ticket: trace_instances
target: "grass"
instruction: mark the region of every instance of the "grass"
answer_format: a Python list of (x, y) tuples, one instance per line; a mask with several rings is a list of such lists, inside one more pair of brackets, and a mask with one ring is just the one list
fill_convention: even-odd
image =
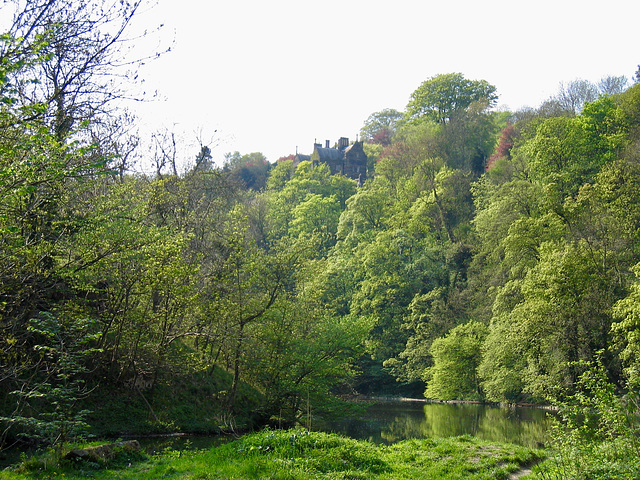
[(186, 451), (166, 450), (158, 455), (150, 456), (140, 453), (122, 452), (105, 464), (81, 462), (76, 464), (58, 463), (45, 455), (26, 460), (9, 470), (0, 471), (0, 480), (62, 479), (74, 480), (85, 479), (125, 479), (130, 480), (173, 479), (177, 480), (268, 479), (278, 480), (315, 479), (388, 479), (399, 480), (416, 478), (490, 480), (510, 479), (513, 473), (541, 459), (543, 452), (513, 445), (488, 443), (469, 436), (442, 439), (408, 440), (389, 446), (377, 445), (332, 434), (294, 430), (275, 431), (266, 430), (247, 435), (236, 441), (206, 450)]

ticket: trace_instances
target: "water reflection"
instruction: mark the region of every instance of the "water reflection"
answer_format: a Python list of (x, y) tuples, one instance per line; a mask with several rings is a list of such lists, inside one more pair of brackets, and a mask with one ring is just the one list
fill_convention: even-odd
[(545, 437), (551, 422), (548, 411), (532, 407), (503, 407), (475, 404), (435, 404), (415, 402), (387, 402), (372, 405), (362, 416), (330, 422), (317, 426), (319, 430), (331, 431), (355, 438), (368, 440), (372, 442), (389, 444), (406, 439), (446, 437), (468, 434), (490, 441), (514, 443), (531, 447), (536, 447), (545, 442)]
[[(313, 426), (315, 430), (334, 432), (354, 438), (367, 440), (375, 443), (390, 444), (406, 439), (417, 438), (432, 438), (454, 436), (469, 434), (488, 441), (514, 443), (534, 448), (545, 442), (545, 436), (551, 424), (550, 412), (535, 407), (499, 407), (475, 404), (432, 404), (421, 402), (397, 401), (373, 404), (361, 415), (345, 419), (322, 423), (318, 421)], [(146, 452), (150, 454), (161, 452), (168, 448), (178, 450), (206, 449), (237, 438), (233, 436), (217, 436), (179, 435), (142, 438), (138, 438)], [(0, 456), (0, 468), (18, 461), (20, 451), (4, 452)]]

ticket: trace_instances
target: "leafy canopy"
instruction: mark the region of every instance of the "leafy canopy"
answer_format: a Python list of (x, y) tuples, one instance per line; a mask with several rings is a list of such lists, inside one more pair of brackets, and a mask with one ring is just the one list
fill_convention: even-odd
[(425, 81), (411, 95), (406, 114), (409, 120), (427, 118), (441, 124), (447, 123), (454, 113), (465, 109), (475, 102), (483, 103), (493, 106), (497, 100), (496, 87), (483, 80), (468, 80), (460, 73), (438, 74)]

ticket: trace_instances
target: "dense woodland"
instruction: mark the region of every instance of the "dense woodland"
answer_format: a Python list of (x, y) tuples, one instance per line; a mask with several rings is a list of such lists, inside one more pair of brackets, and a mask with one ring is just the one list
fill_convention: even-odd
[[(182, 158), (170, 131), (154, 136), (154, 151), (142, 151), (127, 113), (113, 106), (126, 95), (109, 74), (115, 67), (126, 28), (139, 4), (100, 2), (102, 9), (50, 0), (29, 0), (0, 42), (0, 413), (3, 439), (21, 430), (59, 440), (85, 421), (84, 403), (117, 395), (143, 398), (152, 414), (156, 389), (186, 376), (225, 374), (226, 383), (206, 398), (228, 420), (244, 406), (247, 388), (255, 393), (253, 408), (265, 421), (275, 416), (290, 422), (305, 414), (327, 410), (337, 395), (393, 393), (497, 402), (551, 402), (575, 391), (578, 378), (592, 364), (600, 364), (621, 393), (640, 384), (640, 84), (605, 75), (599, 84), (574, 80), (537, 108), (512, 112), (495, 110), (499, 94), (492, 84), (456, 73), (435, 75), (416, 87), (404, 112), (389, 109), (371, 114), (360, 131), (370, 163), (365, 185), (331, 173), (327, 167), (284, 157), (272, 166), (261, 153), (228, 153), (225, 166), (214, 165), (208, 144)], [(144, 156), (154, 171), (134, 175), (131, 162)]]

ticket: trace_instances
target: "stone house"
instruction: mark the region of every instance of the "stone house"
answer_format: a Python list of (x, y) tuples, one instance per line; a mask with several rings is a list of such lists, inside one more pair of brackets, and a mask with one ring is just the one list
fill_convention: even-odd
[(320, 143), (315, 143), (312, 155), (305, 155), (297, 154), (294, 161), (294, 165), (304, 160), (311, 161), (313, 165), (318, 165), (323, 162), (328, 165), (332, 174), (342, 174), (357, 181), (360, 186), (366, 181), (367, 161), (367, 157), (363, 149), (363, 142), (356, 141), (352, 144), (349, 143), (349, 139), (342, 136), (334, 147), (329, 146), (331, 141), (327, 140), (324, 147)]

